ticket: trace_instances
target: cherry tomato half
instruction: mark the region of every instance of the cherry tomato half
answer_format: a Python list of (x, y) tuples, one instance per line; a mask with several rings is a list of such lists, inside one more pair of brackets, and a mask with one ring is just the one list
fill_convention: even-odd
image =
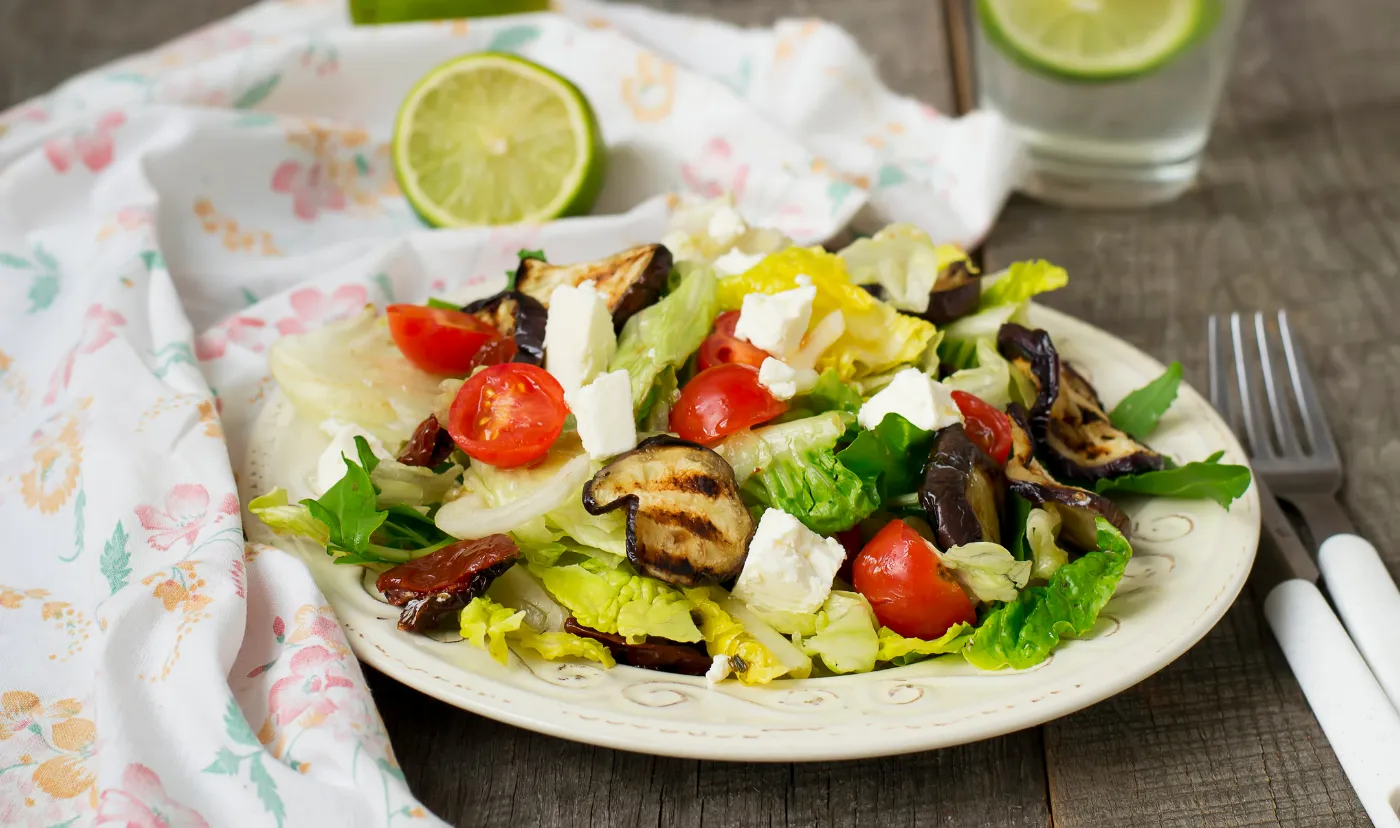
[(716, 319), (713, 332), (704, 340), (698, 352), (698, 369), (702, 371), (720, 364), (736, 363), (750, 365), (756, 368), (761, 367), (763, 361), (771, 356), (769, 353), (734, 335), (740, 311), (729, 311), (719, 315)]
[(464, 312), (411, 304), (394, 304), (386, 309), (389, 327), (394, 341), (406, 358), (417, 367), (430, 373), (445, 375), (464, 375), (472, 368), (473, 359), (484, 344), (500, 337), (499, 332), (492, 326)]
[(512, 468), (530, 463), (543, 457), (561, 433), (568, 411), (562, 387), (544, 368), (524, 363), (509, 363), (490, 366), (473, 375), (461, 387), (450, 409), (448, 431), (458, 446), (473, 459), (499, 468)]
[(970, 439), (999, 464), (1005, 464), (1011, 450), (1012, 433), (1010, 420), (1007, 415), (974, 395), (964, 391), (954, 390), (951, 395), (965, 419), (965, 430)]
[(731, 363), (716, 366), (700, 372), (685, 385), (670, 412), (669, 427), (683, 439), (701, 443), (711, 443), (725, 436), (774, 418), (787, 410), (787, 404), (773, 397), (770, 392), (759, 384), (757, 368), (743, 364)]
[(878, 532), (860, 553), (853, 566), (853, 587), (869, 600), (879, 622), (902, 636), (935, 640), (958, 622), (975, 623), (975, 606), (949, 571), (941, 563), (931, 545), (901, 520), (893, 520)]

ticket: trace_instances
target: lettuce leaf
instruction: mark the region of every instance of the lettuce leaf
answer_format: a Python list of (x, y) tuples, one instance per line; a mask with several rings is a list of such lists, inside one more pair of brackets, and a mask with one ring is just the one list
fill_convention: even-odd
[(840, 258), (819, 248), (789, 248), (769, 256), (747, 272), (719, 280), (719, 302), (725, 310), (739, 308), (745, 295), (753, 292), (774, 293), (796, 287), (798, 276), (807, 276), (817, 291), (811, 318), (819, 321), (832, 311), (840, 310), (845, 320), (845, 331), (823, 354), (816, 366), (818, 370), (834, 369), (842, 380), (878, 373), (919, 359), (935, 336), (935, 327), (927, 321), (903, 314), (852, 283)]
[(1011, 321), (1025, 321), (1025, 305), (1001, 305), (992, 307), (958, 319), (941, 329), (944, 336), (938, 347), (937, 353), (941, 363), (955, 370), (971, 368), (978, 366), (977, 349), (978, 343), (986, 343), (994, 348), (997, 335), (1002, 325)]
[(861, 431), (852, 443), (836, 454), (836, 459), (869, 486), (873, 486), (881, 502), (917, 490), (922, 481), (923, 468), (933, 439), (933, 433), (919, 428), (900, 415), (892, 413), (885, 416), (874, 430)]
[(700, 619), (699, 629), (710, 656), (728, 656), (734, 672), (741, 682), (748, 685), (764, 684), (789, 673), (789, 666), (783, 663), (772, 650), (747, 631), (742, 623), (722, 607), (720, 602), (726, 597), (722, 590), (715, 587), (686, 588), (684, 595)]
[(937, 655), (956, 653), (962, 650), (971, 638), (973, 633), (973, 627), (965, 622), (952, 625), (939, 639), (929, 640), (902, 637), (885, 626), (878, 631), (879, 648), (876, 660), (899, 666), (910, 664)]
[(1174, 402), (1182, 379), (1182, 364), (1174, 360), (1163, 374), (1148, 384), (1128, 394), (1110, 411), (1110, 421), (1118, 429), (1139, 440), (1145, 440), (1156, 429), (1161, 418)]
[(532, 650), (547, 660), (557, 660), (569, 657), (578, 657), (597, 662), (608, 668), (615, 666), (616, 662), (609, 650), (599, 641), (565, 632), (538, 632), (523, 624), (510, 638), (518, 645)]
[(1042, 260), (1014, 262), (1005, 273), (984, 288), (980, 299), (979, 310), (1008, 305), (1016, 306), (1021, 305), (1036, 295), (1064, 287), (1068, 282), (1068, 274), (1064, 269)]
[(820, 610), (816, 613), (815, 634), (809, 637), (796, 637), (795, 642), (804, 653), (815, 658), (820, 658), (828, 670), (838, 674), (870, 671), (874, 669), (879, 648), (879, 643), (873, 611), (864, 597), (858, 593), (833, 590)]
[(837, 412), (828, 413), (751, 430), (743, 430), (727, 437), (715, 446), (714, 450), (729, 463), (734, 470), (737, 483), (741, 485), (757, 471), (771, 464), (779, 456), (832, 449), (846, 432), (849, 417)]
[(989, 542), (976, 542), (952, 547), (939, 555), (942, 562), (975, 601), (983, 603), (1013, 601), (1022, 587), (1029, 581), (1033, 565), (1028, 561), (1018, 561), (1000, 544)]
[(897, 309), (918, 314), (927, 312), (931, 294), (939, 273), (954, 262), (968, 260), (967, 254), (952, 244), (935, 245), (925, 232), (909, 224), (891, 224), (877, 232), (873, 237), (858, 239), (838, 253), (850, 274), (852, 283), (859, 285), (878, 284), (882, 289), (886, 300)]
[(850, 385), (842, 381), (837, 371), (829, 369), (821, 373), (816, 384), (811, 391), (796, 398), (791, 405), (795, 409), (804, 409), (812, 414), (816, 414), (834, 411), (857, 414), (862, 404), (861, 394)]
[(1103, 518), (1096, 518), (1098, 550), (1058, 568), (1046, 586), (1030, 587), (1022, 591), (1016, 599), (989, 613), (977, 628), (965, 653), (967, 660), (981, 669), (994, 670), (1009, 666), (1016, 669), (1025, 669), (1043, 662), (1064, 636), (1083, 635), (1093, 627), (1101, 610), (1112, 597), (1132, 554), (1131, 547), (1121, 533)]
[(538, 632), (524, 623), (526, 613), (501, 605), (484, 596), (478, 596), (462, 609), (459, 617), (462, 636), (476, 647), (488, 650), (493, 659), (503, 665), (508, 664), (508, 646), (511, 642), (534, 651), (547, 660), (556, 660), (568, 657), (580, 657), (601, 663), (607, 668), (616, 664), (611, 654), (600, 642), (564, 632)]
[(979, 339), (974, 341), (974, 366), (958, 370), (943, 380), (942, 384), (951, 389), (970, 393), (1004, 412), (1012, 401), (1028, 406), (1034, 402), (1035, 391), (1030, 379), (1021, 372), (1012, 370), (1009, 362), (998, 353), (991, 340)]
[(1094, 487), (1097, 493), (1124, 493), (1190, 499), (1211, 499), (1226, 508), (1249, 489), (1251, 481), (1250, 470), (1244, 466), (1218, 463), (1223, 453), (1219, 452), (1206, 460), (1172, 468), (1099, 480)]
[(579, 624), (602, 632), (622, 635), (631, 643), (641, 643), (647, 635), (684, 642), (698, 642), (704, 638), (690, 615), (695, 606), (680, 591), (658, 580), (639, 575), (626, 563), (611, 569), (579, 563), (560, 566), (527, 565), (528, 571), (539, 579), (549, 593), (573, 615)]
[(1062, 520), (1058, 510), (1048, 510), (1041, 507), (1029, 511), (1025, 521), (1025, 537), (1032, 556), (1031, 578), (1038, 581), (1048, 581), (1059, 568), (1068, 562), (1068, 553), (1057, 544)]
[(643, 411), (650, 396), (654, 407), (658, 398), (652, 395), (653, 387), (666, 367), (680, 367), (708, 336), (719, 311), (716, 282), (713, 271), (708, 267), (697, 267), (684, 277), (675, 290), (653, 305), (635, 314), (628, 320), (619, 336), (617, 350), (608, 367), (608, 371), (627, 370), (630, 379), (634, 408), (642, 417), (651, 410)]
[(325, 524), (313, 517), (307, 506), (301, 503), (290, 505), (287, 491), (279, 487), (248, 502), (249, 510), (275, 532), (285, 535), (307, 538), (321, 546), (325, 546), (329, 539), (329, 529)]
[(784, 453), (773, 458), (771, 462), (749, 478), (742, 488), (743, 495), (767, 507), (781, 509), (801, 521), (806, 527), (819, 534), (830, 535), (849, 528), (873, 513), (880, 505), (879, 494), (874, 480), (864, 480), (841, 463), (830, 448), (798, 454)]
[(412, 506), (427, 506), (442, 503), (449, 491), (456, 485), (464, 470), (460, 465), (452, 464), (440, 473), (429, 468), (407, 465), (392, 459), (380, 460), (369, 476), (378, 491), (377, 504), (382, 507), (400, 504)]

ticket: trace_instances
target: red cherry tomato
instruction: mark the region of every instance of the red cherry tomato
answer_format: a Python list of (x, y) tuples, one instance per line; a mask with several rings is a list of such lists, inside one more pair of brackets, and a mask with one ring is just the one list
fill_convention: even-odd
[(499, 468), (512, 468), (530, 463), (543, 457), (561, 433), (568, 410), (564, 400), (564, 392), (557, 380), (541, 367), (523, 363), (510, 363), (490, 366), (470, 377), (461, 387), (450, 409), (448, 431), (458, 446), (473, 459)]
[(952, 575), (940, 562), (934, 549), (903, 521), (893, 520), (878, 532), (860, 553), (853, 566), (853, 586), (869, 600), (880, 623), (902, 636), (935, 640), (958, 622), (975, 623), (975, 606)]
[(512, 362), (517, 354), (518, 349), (514, 337), (499, 337), (489, 341), (481, 347), (473, 358), (471, 367), (467, 373), (479, 366), (486, 366)]
[(740, 311), (729, 311), (719, 315), (715, 321), (714, 332), (705, 339), (698, 352), (698, 369), (702, 371), (720, 364), (736, 363), (750, 365), (756, 368), (761, 367), (763, 361), (771, 356), (769, 353), (734, 335)]
[(748, 365), (733, 363), (716, 366), (700, 372), (683, 388), (670, 413), (669, 427), (682, 438), (700, 443), (711, 443), (725, 436), (774, 418), (787, 410), (787, 404), (773, 397), (758, 381), (758, 370)]
[(466, 313), (454, 310), (407, 304), (394, 304), (386, 309), (389, 327), (394, 341), (406, 358), (417, 367), (430, 373), (446, 375), (462, 375), (468, 373), (473, 364), (472, 360), (484, 344), (501, 336), (494, 327)]
[(1010, 420), (1007, 415), (974, 395), (964, 391), (954, 390), (951, 395), (965, 419), (965, 430), (971, 440), (982, 449), (999, 464), (1005, 464), (1011, 450), (1012, 433)]

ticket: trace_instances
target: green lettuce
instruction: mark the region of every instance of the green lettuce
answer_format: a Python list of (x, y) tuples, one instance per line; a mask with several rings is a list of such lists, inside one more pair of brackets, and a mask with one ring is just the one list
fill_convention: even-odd
[(1059, 289), (1068, 284), (1068, 274), (1064, 269), (1042, 260), (1014, 262), (1004, 274), (989, 283), (982, 291), (978, 310), (1002, 306), (1020, 306), (1038, 294)]
[(973, 626), (962, 622), (952, 625), (939, 639), (929, 640), (903, 637), (886, 627), (882, 627), (878, 632), (879, 647), (876, 660), (897, 666), (901, 666), (923, 660), (931, 656), (961, 652), (973, 635)]
[(1156, 429), (1161, 418), (1174, 402), (1182, 379), (1182, 365), (1178, 362), (1173, 362), (1164, 373), (1147, 385), (1130, 393), (1120, 401), (1110, 414), (1110, 420), (1115, 427), (1139, 440), (1145, 440)]
[(941, 381), (943, 385), (952, 390), (960, 390), (973, 395), (1001, 410), (1005, 410), (1013, 400), (1013, 376), (1020, 376), (1020, 371), (1012, 371), (1009, 363), (996, 350), (988, 340), (979, 340), (974, 343), (976, 365), (956, 371)]
[(1068, 553), (1057, 543), (1061, 525), (1061, 516), (1057, 509), (1038, 508), (1030, 510), (1025, 521), (1025, 537), (1032, 556), (1031, 577), (1038, 581), (1048, 581), (1059, 568), (1068, 562)]
[[(802, 417), (807, 417), (831, 411), (843, 412), (853, 415), (857, 414), (862, 404), (860, 392), (848, 382), (843, 381), (834, 369), (828, 369), (819, 375), (817, 382), (810, 391), (793, 399), (789, 411), (789, 415), (795, 413)], [(794, 415), (787, 419), (798, 419)]]
[(1190, 499), (1210, 499), (1227, 508), (1247, 491), (1251, 482), (1251, 474), (1246, 466), (1219, 463), (1223, 452), (1218, 452), (1206, 460), (1166, 469), (1099, 480), (1094, 487), (1097, 493), (1124, 493)]
[(923, 469), (932, 443), (933, 433), (917, 427), (900, 415), (891, 413), (886, 415), (874, 429), (862, 431), (849, 445), (836, 454), (837, 460), (878, 493), (878, 499), (882, 502), (894, 497), (916, 491), (922, 482)]
[(488, 651), (494, 660), (503, 665), (508, 664), (508, 646), (511, 642), (534, 651), (547, 660), (556, 660), (568, 657), (580, 657), (601, 663), (607, 667), (615, 666), (615, 659), (602, 643), (566, 632), (538, 632), (524, 623), (526, 613), (503, 606), (484, 596), (477, 596), (459, 614), (461, 634), (470, 644)]
[(927, 311), (931, 294), (939, 273), (953, 262), (967, 260), (967, 254), (952, 244), (935, 245), (926, 233), (909, 224), (892, 224), (878, 231), (873, 237), (859, 239), (839, 252), (853, 283), (857, 285), (877, 284), (882, 288), (885, 301), (901, 310), (921, 314)]
[(833, 411), (806, 418), (750, 430), (746, 429), (729, 436), (713, 447), (730, 465), (734, 471), (737, 482), (742, 486), (752, 474), (774, 462), (775, 458), (785, 455), (831, 450), (846, 432), (849, 416)]
[(697, 350), (710, 332), (719, 310), (717, 284), (712, 268), (698, 267), (685, 276), (674, 291), (653, 305), (633, 315), (626, 323), (619, 337), (617, 350), (608, 367), (609, 371), (626, 370), (630, 377), (634, 408), (643, 417), (649, 410), (643, 411), (650, 396), (653, 407), (658, 397), (653, 394), (653, 387), (666, 367), (679, 368)]
[(800, 649), (808, 655), (818, 659), (834, 674), (868, 672), (874, 668), (879, 648), (879, 643), (873, 611), (864, 597), (858, 593), (833, 590), (816, 615), (815, 634), (809, 637), (798, 636), (795, 641)]
[(275, 532), (285, 535), (305, 537), (324, 547), (329, 539), (329, 529), (325, 524), (313, 517), (307, 506), (301, 503), (290, 504), (287, 491), (279, 487), (270, 492), (255, 498), (249, 504), (249, 510)]
[(1019, 590), (1026, 585), (1031, 575), (1032, 565), (1029, 561), (1018, 561), (1000, 544), (989, 542), (976, 542), (952, 547), (939, 555), (942, 562), (975, 601), (984, 603), (1010, 601), (1015, 600)]
[(377, 504), (382, 507), (399, 504), (413, 506), (427, 506), (443, 503), (449, 490), (456, 486), (463, 472), (463, 466), (451, 464), (441, 472), (435, 472), (430, 468), (406, 465), (391, 459), (380, 461), (371, 474), (371, 481), (378, 491)]
[(722, 605), (728, 596), (719, 587), (698, 587), (685, 590), (684, 596), (700, 619), (699, 628), (709, 654), (714, 657), (723, 656), (729, 659), (731, 668), (743, 684), (765, 684), (790, 672), (790, 666), (784, 663), (772, 649), (765, 645)]
[(879, 494), (873, 479), (867, 480), (848, 469), (829, 448), (797, 454), (780, 454), (749, 478), (741, 490), (750, 501), (785, 511), (819, 534), (829, 535), (849, 528), (875, 511), (880, 505)]
[(994, 346), (998, 332), (1004, 323), (1025, 321), (1026, 305), (996, 305), (959, 319), (941, 328), (944, 336), (938, 347), (937, 354), (942, 364), (957, 370), (977, 367), (977, 343), (987, 343)]
[(601, 632), (621, 634), (631, 643), (640, 643), (649, 635), (683, 642), (697, 642), (704, 638), (690, 615), (695, 605), (678, 590), (658, 580), (637, 574), (630, 565), (621, 564), (611, 569), (580, 563), (561, 566), (528, 565), (528, 571), (539, 579), (549, 593), (572, 614), (579, 624)]
[(994, 670), (1009, 666), (1016, 669), (1024, 669), (1042, 663), (1065, 636), (1084, 635), (1094, 626), (1100, 612), (1112, 597), (1132, 554), (1131, 547), (1121, 533), (1103, 518), (1096, 518), (1098, 549), (1060, 567), (1045, 586), (1033, 586), (1021, 591), (1016, 599), (989, 613), (977, 628), (964, 654), (969, 662), (982, 669)]
[(562, 631), (538, 632), (523, 624), (510, 638), (517, 645), (534, 651), (543, 658), (551, 661), (571, 657), (577, 657), (601, 663), (605, 667), (612, 668), (616, 663), (610, 651), (599, 641)]

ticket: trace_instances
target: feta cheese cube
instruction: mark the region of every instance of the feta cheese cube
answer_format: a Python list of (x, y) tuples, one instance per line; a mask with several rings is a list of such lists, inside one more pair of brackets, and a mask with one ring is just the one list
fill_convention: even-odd
[(736, 249), (725, 253), (714, 260), (713, 267), (719, 275), (724, 276), (741, 275), (754, 267), (766, 257), (764, 253), (747, 254)]
[(627, 371), (619, 370), (602, 374), (590, 383), (572, 394), (569, 401), (577, 422), (577, 429), (585, 450), (593, 459), (606, 459), (634, 448), (638, 441), (633, 415), (630, 379)]
[(779, 509), (771, 508), (764, 512), (749, 546), (747, 559), (733, 590), (733, 596), (755, 610), (811, 613), (821, 607), (831, 590), (834, 577), (845, 558), (845, 550), (838, 541), (821, 536), (809, 529), (791, 515)]
[(728, 247), (742, 235), (746, 232), (748, 228), (742, 216), (732, 206), (724, 205), (718, 207), (709, 218), (706, 229), (707, 234), (714, 243), (722, 248)]
[(956, 423), (963, 423), (963, 418), (947, 387), (933, 380), (917, 368), (906, 368), (895, 375), (891, 382), (862, 405), (857, 417), (859, 424), (865, 429), (873, 429), (890, 413), (898, 413), (918, 428), (934, 431)]
[(811, 369), (795, 369), (784, 362), (775, 358), (769, 357), (762, 362), (759, 371), (759, 384), (766, 389), (778, 400), (787, 400), (798, 394), (811, 390), (815, 385), (819, 377), (816, 371)]
[(740, 315), (735, 327), (735, 335), (779, 358), (787, 357), (798, 350), (810, 322), (816, 293), (815, 287), (808, 285), (773, 294), (751, 293), (743, 298)]
[(732, 670), (732, 664), (729, 656), (725, 655), (715, 655), (713, 659), (711, 667), (705, 672), (705, 678), (709, 684), (715, 684), (721, 682), (731, 674)]
[(343, 478), (347, 471), (345, 459), (358, 464), (359, 457), (354, 437), (359, 436), (365, 438), (373, 454), (381, 460), (394, 459), (379, 439), (353, 423), (343, 423), (334, 419), (327, 419), (320, 424), (320, 429), (331, 437), (330, 443), (318, 459), (316, 473), (311, 483), (318, 496), (322, 495)]
[(544, 337), (545, 367), (559, 381), (567, 396), (581, 388), (606, 369), (616, 350), (616, 342), (611, 315), (606, 302), (590, 281), (577, 286), (560, 285), (551, 293)]

